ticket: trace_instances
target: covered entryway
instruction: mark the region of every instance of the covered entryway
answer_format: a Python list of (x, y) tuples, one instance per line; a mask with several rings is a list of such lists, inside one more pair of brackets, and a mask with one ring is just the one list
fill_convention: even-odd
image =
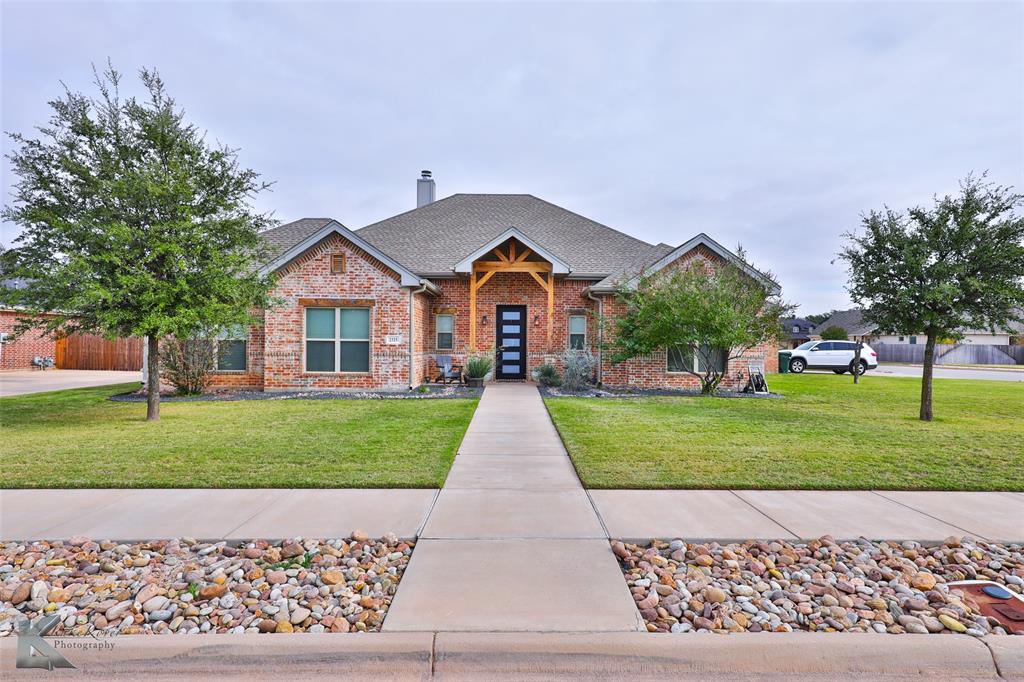
[[(469, 255), (454, 268), (455, 272), (469, 275), (469, 352), (479, 352), (478, 324), (485, 324), (484, 338), (488, 336), (490, 324), (494, 324), (495, 379), (525, 379), (529, 371), (528, 327), (532, 324), (539, 327), (542, 309), (546, 321), (545, 330), (546, 345), (542, 344), (533, 350), (550, 351), (553, 346), (555, 307), (555, 275), (567, 275), (570, 271), (566, 264), (515, 228), (510, 228)], [(478, 310), (478, 299), (481, 288), (497, 274), (526, 274), (544, 291), (544, 298), (536, 303), (536, 310), (518, 303), (527, 300), (520, 291), (513, 300), (488, 301), (486, 306), (495, 305), (493, 322), (489, 317), (491, 309)]]

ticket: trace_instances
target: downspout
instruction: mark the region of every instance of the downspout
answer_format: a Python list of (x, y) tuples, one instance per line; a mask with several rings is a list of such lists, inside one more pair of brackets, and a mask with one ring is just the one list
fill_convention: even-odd
[(414, 298), (416, 294), (420, 294), (426, 292), (428, 288), (427, 280), (420, 280), (420, 287), (417, 289), (409, 288), (408, 318), (409, 329), (408, 340), (409, 370), (408, 376), (409, 390), (413, 390), (414, 372), (414, 321), (413, 317), (414, 309)]
[(597, 381), (599, 386), (603, 384), (603, 298), (595, 297), (588, 287), (586, 294), (588, 299), (596, 301), (598, 305), (598, 340)]

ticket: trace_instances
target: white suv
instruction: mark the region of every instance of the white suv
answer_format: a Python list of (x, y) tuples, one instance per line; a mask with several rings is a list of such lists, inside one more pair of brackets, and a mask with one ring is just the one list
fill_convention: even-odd
[[(839, 374), (854, 370), (854, 364), (857, 342), (849, 341), (809, 341), (799, 346), (792, 351), (790, 362), (790, 372), (801, 373), (808, 368), (831, 369), (834, 373)], [(878, 367), (877, 353), (866, 343), (862, 345), (859, 373), (862, 374), (869, 369)]]

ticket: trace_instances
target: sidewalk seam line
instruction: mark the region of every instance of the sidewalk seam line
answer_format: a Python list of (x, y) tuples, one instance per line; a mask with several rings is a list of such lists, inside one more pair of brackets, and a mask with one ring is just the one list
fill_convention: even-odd
[(221, 539), (226, 540), (232, 533), (240, 528), (264, 511), (265, 511), (275, 502), (289, 492), (296, 489), (280, 489), (278, 495), (270, 496), (270, 498), (267, 502), (248, 517), (226, 532)]
[(999, 666), (999, 664), (994, 651), (988, 641), (985, 640), (987, 639), (983, 637), (979, 638), (985, 646), (989, 653), (992, 659), (993, 666), (994, 666), (997, 677), (1001, 679), (1005, 679)]
[(430, 655), (430, 675), (432, 679), (435, 676), (436, 670), (436, 651), (437, 631), (432, 632), (432, 639)]
[[(140, 489), (125, 488), (117, 489), (121, 494), (114, 500), (97, 508), (92, 509), (85, 517), (91, 516), (109, 508), (124, 499), (132, 493)], [(32, 534), (39, 537), (43, 537), (45, 533), (57, 527), (75, 519), (70, 518), (51, 525)], [(80, 520), (82, 517), (78, 517)]]
[(802, 539), (799, 535), (783, 524), (772, 517), (767, 513), (743, 497), (735, 490), (729, 489), (728, 491), (757, 512), (784, 530), (797, 540)]
[(868, 491), (886, 500), (923, 515), (960, 530), (969, 535), (974, 536), (993, 543), (994, 540), (974, 531), (967, 529), (938, 517), (911, 506), (898, 500), (889, 497), (876, 490), (873, 489)]
[(436, 490), (436, 491), (416, 532), (416, 539), (418, 540), (423, 537), (423, 532), (427, 524), (441, 492), (441, 488)]

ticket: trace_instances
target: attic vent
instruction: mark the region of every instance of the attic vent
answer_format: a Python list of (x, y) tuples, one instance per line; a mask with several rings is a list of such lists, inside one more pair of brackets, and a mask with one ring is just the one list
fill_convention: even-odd
[(346, 258), (344, 253), (337, 254), (331, 254), (330, 269), (331, 274), (343, 274), (346, 270)]

